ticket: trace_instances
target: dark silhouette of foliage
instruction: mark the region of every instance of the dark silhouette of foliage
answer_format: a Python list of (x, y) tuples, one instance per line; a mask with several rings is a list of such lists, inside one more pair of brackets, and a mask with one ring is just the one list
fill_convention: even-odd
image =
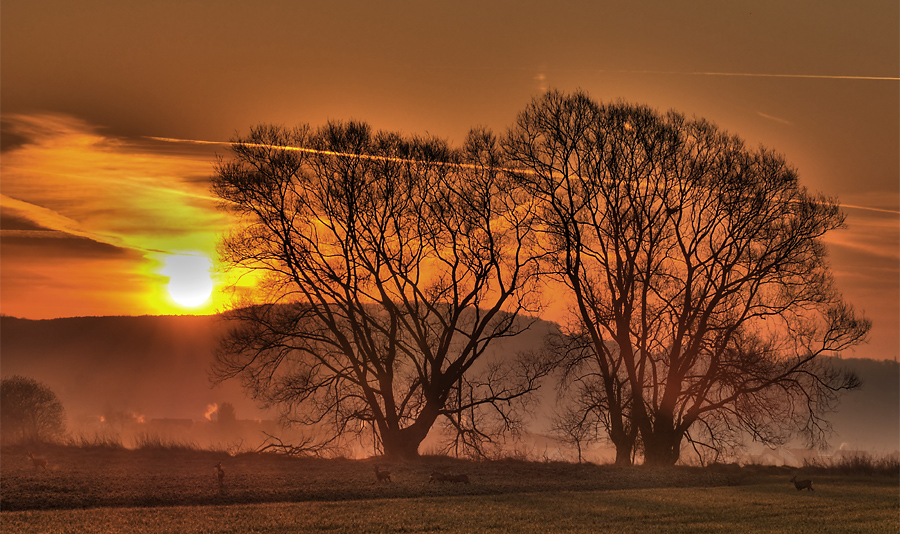
[(0, 383), (0, 428), (2, 428), (2, 442), (7, 443), (31, 443), (52, 442), (62, 437), (66, 430), (66, 419), (64, 407), (54, 392), (45, 385), (31, 378), (15, 375), (4, 379)]
[(235, 406), (229, 402), (224, 402), (219, 404), (216, 411), (216, 422), (223, 427), (234, 426), (237, 421)]
[(534, 197), (537, 208), (535, 222), (542, 235), (547, 269), (568, 287), (576, 323), (566, 352), (568, 376), (587, 385), (582, 392), (593, 397), (582, 404), (598, 412), (617, 451), (617, 463), (629, 463), (636, 446), (641, 448), (646, 464), (674, 464), (685, 442), (717, 453), (735, 442), (742, 431), (765, 443), (777, 443), (797, 429), (812, 443), (820, 443), (829, 428), (822, 416), (834, 406), (838, 391), (858, 386), (856, 377), (824, 365), (819, 358), (862, 342), (871, 325), (840, 298), (829, 273), (822, 236), (845, 223), (836, 200), (807, 192), (782, 156), (763, 148), (753, 150), (706, 121), (626, 103), (599, 105), (582, 93), (551, 92), (535, 100), (521, 113), (504, 141), (508, 159), (518, 169), (520, 182)]
[(234, 424), (237, 420), (237, 414), (234, 409), (234, 405), (229, 402), (222, 402), (216, 410), (216, 421), (221, 425), (227, 425)]

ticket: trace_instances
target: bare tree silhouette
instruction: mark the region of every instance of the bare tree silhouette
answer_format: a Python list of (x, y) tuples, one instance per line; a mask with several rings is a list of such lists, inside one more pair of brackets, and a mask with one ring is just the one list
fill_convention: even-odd
[(490, 410), (509, 426), (513, 426), (513, 402), (535, 389), (553, 365), (538, 353), (504, 358), (482, 365), (491, 376), (478, 378), (476, 362), (483, 360), (493, 341), (520, 333), (530, 322), (520, 312), (536, 310), (532, 288), (536, 275), (530, 201), (506, 174), (497, 141), (488, 131), (472, 131), (460, 151), (441, 141), (373, 131), (365, 123), (331, 123), (314, 131), (305, 126), (292, 130), (262, 125), (232, 144), (233, 158), (219, 161), (212, 189), (242, 222), (220, 245), (222, 259), (233, 267), (266, 274), (264, 304), (238, 306), (230, 315), (236, 325), (222, 344), (213, 373), (217, 380), (238, 376), (258, 400), (281, 407), (286, 420), (330, 429), (324, 447), (349, 434), (372, 432), (387, 456), (416, 456), (419, 445), (439, 417), (447, 417), (459, 431), (484, 436), (468, 412)]
[(646, 464), (672, 464), (678, 460), (683, 442), (718, 452), (734, 440), (739, 429), (766, 443), (777, 442), (797, 427), (813, 444), (822, 440), (829, 426), (824, 419), (840, 390), (858, 386), (856, 377), (826, 368), (818, 357), (861, 343), (871, 325), (840, 298), (829, 273), (822, 236), (845, 223), (836, 200), (808, 193), (783, 157), (765, 149), (752, 150), (706, 121), (619, 102), (601, 106), (582, 93), (551, 92), (533, 101), (519, 116), (504, 143), (520, 179), (539, 205), (536, 215), (550, 269), (569, 289), (578, 326), (573, 332), (588, 350), (570, 352), (575, 361), (593, 375), (604, 402), (596, 403), (617, 451), (617, 463), (628, 463), (634, 446), (641, 445)]

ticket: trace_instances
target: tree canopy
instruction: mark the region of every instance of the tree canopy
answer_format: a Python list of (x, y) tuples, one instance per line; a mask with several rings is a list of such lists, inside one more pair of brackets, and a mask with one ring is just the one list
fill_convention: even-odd
[(870, 325), (843, 302), (829, 273), (822, 236), (845, 223), (836, 200), (807, 192), (782, 156), (766, 149), (748, 149), (741, 140), (700, 119), (689, 119), (676, 112), (661, 114), (646, 107), (626, 103), (596, 104), (586, 95), (551, 92), (532, 102), (519, 116), (504, 142), (508, 156), (538, 207), (535, 218), (549, 271), (568, 287), (577, 324), (570, 339), (569, 378), (579, 377), (586, 408), (600, 411), (620, 463), (628, 463), (638, 442), (647, 463), (671, 464), (678, 460), (683, 441), (718, 452), (741, 430), (769, 444), (784, 437), (787, 429), (800, 428), (812, 443), (821, 439), (828, 425), (821, 417), (832, 405), (837, 391), (857, 386), (856, 378), (820, 367), (817, 358), (862, 342)]
[(31, 378), (16, 375), (3, 379), (0, 383), (0, 428), (2, 428), (3, 443), (36, 443), (53, 441), (63, 436), (66, 430), (66, 419), (64, 407), (55, 393), (47, 386)]
[(503, 425), (513, 426), (511, 404), (537, 387), (537, 381), (551, 370), (539, 352), (476, 365), (493, 341), (516, 334), (529, 325), (520, 313), (534, 310), (535, 259), (529, 255), (534, 237), (530, 207), (517, 184), (502, 172), (502, 155), (495, 136), (483, 130), (472, 131), (462, 149), (451, 149), (445, 142), (371, 130), (365, 123), (331, 123), (318, 129), (260, 126), (232, 144), (233, 159), (219, 161), (213, 190), (243, 222), (220, 246), (225, 262), (267, 274), (264, 304), (243, 306), (232, 313), (239, 322), (221, 348), (215, 369), (219, 378), (240, 376), (258, 400), (281, 407), (289, 421), (329, 427), (324, 447), (349, 434), (372, 432), (387, 455), (412, 456), (440, 416), (452, 426), (462, 444), (476, 451), (493, 434), (483, 429), (485, 411), (498, 415)]

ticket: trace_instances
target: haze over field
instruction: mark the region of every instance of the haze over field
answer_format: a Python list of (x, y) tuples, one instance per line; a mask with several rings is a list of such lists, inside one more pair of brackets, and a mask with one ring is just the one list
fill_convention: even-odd
[[(233, 404), (239, 420), (272, 419), (276, 413), (259, 410), (233, 380), (214, 388), (210, 387), (208, 372), (217, 338), (225, 324), (217, 317), (149, 317), (80, 318), (36, 321), (2, 317), (0, 323), (3, 334), (0, 338), (4, 375), (17, 374), (30, 376), (48, 385), (58, 394), (68, 413), (70, 433), (87, 437), (123, 428), (100, 424), (100, 417), (117, 412), (128, 417), (131, 423), (144, 422), (129, 427), (131, 432), (152, 428), (146, 424), (155, 419), (188, 419), (201, 423), (215, 417), (212, 408), (225, 402)], [(897, 362), (851, 359), (838, 362), (858, 372), (863, 382), (862, 389), (844, 394), (837, 413), (830, 417), (836, 433), (829, 441), (832, 449), (867, 450), (879, 455), (895, 452), (900, 442), (900, 366)], [(556, 402), (554, 382), (549, 381), (540, 393), (529, 431), (545, 434)], [(497, 348), (503, 353), (536, 347), (552, 325), (538, 323), (534, 330)], [(533, 455), (560, 454), (553, 440), (529, 440)], [(258, 428), (250, 427), (242, 437), (246, 446), (256, 446), (265, 438)], [(213, 445), (226, 445), (238, 441), (237, 436), (202, 436)], [(185, 432), (171, 435), (175, 439), (198, 438)], [(758, 447), (750, 447), (754, 453), (760, 452)]]

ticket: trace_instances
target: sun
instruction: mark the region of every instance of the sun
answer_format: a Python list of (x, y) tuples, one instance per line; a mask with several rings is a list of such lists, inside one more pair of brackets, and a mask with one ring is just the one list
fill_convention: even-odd
[(210, 274), (211, 264), (209, 258), (203, 255), (186, 255), (171, 255), (166, 258), (166, 265), (160, 272), (170, 278), (168, 290), (173, 300), (184, 307), (197, 307), (204, 303), (210, 298), (213, 288), (213, 282)]

